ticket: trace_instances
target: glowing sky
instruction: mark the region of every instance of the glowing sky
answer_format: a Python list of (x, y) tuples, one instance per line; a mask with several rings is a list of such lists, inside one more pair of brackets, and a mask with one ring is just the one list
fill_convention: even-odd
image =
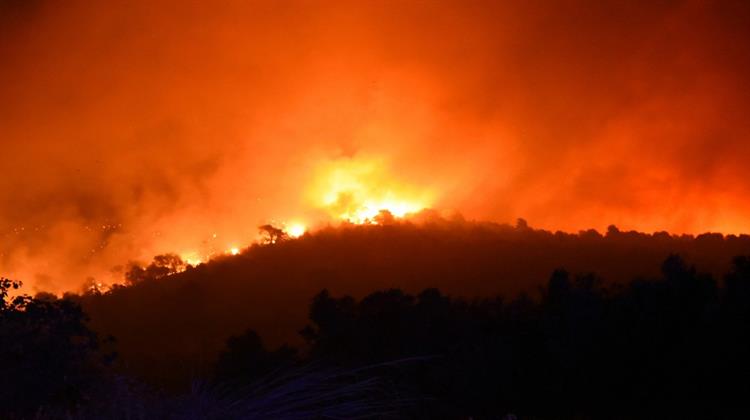
[[(506, 222), (522, 216), (536, 227), (574, 231), (616, 224), (622, 228), (644, 230), (750, 232), (750, 117), (750, 15), (748, 2), (656, 1), (517, 1), (413, 1), (196, 2), (174, 1), (4, 1), (0, 8), (0, 274), (22, 278), (39, 288), (55, 290), (80, 284), (88, 276), (102, 277), (118, 264), (168, 251), (206, 253), (247, 246), (263, 223), (311, 224), (329, 217), (397, 201), (406, 209), (424, 206), (461, 211), (467, 217)], [(344, 185), (344, 194), (325, 195)]]

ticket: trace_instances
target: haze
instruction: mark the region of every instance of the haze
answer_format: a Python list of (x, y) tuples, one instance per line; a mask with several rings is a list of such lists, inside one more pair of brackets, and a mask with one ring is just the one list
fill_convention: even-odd
[(750, 231), (750, 126), (747, 115), (750, 110), (750, 7), (747, 2), (656, 1), (648, 2), (430, 2), (373, 1), (237, 2), (134, 1), (112, 2), (0, 0), (0, 273), (26, 281), (35, 290), (76, 290), (89, 276), (107, 282), (122, 276), (115, 267), (166, 252), (217, 252), (250, 244), (262, 223), (322, 224), (348, 209), (339, 196), (325, 203), (326, 174), (341, 168), (353, 171), (376, 202), (396, 198), (442, 211), (457, 211), (467, 218), (507, 222), (523, 217), (535, 227), (573, 232), (609, 226), (645, 231), (742, 233)]

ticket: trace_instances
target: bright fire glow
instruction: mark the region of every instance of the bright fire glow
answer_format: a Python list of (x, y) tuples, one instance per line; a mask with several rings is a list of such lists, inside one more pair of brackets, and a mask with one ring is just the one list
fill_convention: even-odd
[[(313, 175), (313, 183), (308, 191), (308, 198), (316, 208), (321, 208), (332, 218), (355, 224), (378, 224), (384, 222), (379, 217), (381, 212), (386, 211), (394, 218), (402, 218), (429, 208), (434, 200), (430, 190), (417, 189), (391, 175), (383, 161), (375, 159), (347, 158), (328, 162), (320, 166), (318, 171)], [(207, 262), (220, 255), (239, 255), (242, 248), (235, 243), (225, 248), (221, 245), (217, 247), (211, 246), (201, 251), (194, 251), (183, 252), (180, 256), (187, 265), (196, 266)], [(301, 237), (309, 230), (305, 223), (293, 219), (286, 222), (271, 222), (270, 226), (278, 226), (279, 232), (283, 232), (289, 240)], [(220, 236), (216, 233), (212, 233), (207, 241), (212, 242)]]
[(409, 214), (415, 213), (425, 208), (425, 206), (416, 202), (403, 201), (396, 199), (388, 199), (381, 201), (365, 201), (362, 205), (351, 211), (344, 212), (339, 215), (340, 218), (349, 222), (357, 224), (376, 223), (376, 216), (382, 211), (388, 211), (393, 217), (401, 218)]
[(388, 211), (394, 217), (401, 218), (428, 208), (431, 204), (431, 193), (424, 191), (418, 191), (398, 181), (389, 175), (383, 163), (377, 160), (357, 159), (343, 159), (326, 164), (319, 173), (313, 189), (312, 197), (320, 207), (325, 208), (333, 217), (356, 224), (377, 223), (376, 218), (380, 211)]
[(287, 226), (286, 230), (285, 231), (290, 237), (295, 238), (301, 237), (306, 231), (306, 227), (302, 224), (298, 223), (294, 223)]
[(197, 266), (204, 262), (202, 258), (195, 252), (189, 252), (187, 253), (183, 253), (180, 257), (185, 263), (191, 266)]

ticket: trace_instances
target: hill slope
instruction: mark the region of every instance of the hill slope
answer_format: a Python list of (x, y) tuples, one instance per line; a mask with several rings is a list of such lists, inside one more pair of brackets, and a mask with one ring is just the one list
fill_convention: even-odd
[(535, 293), (554, 269), (562, 267), (573, 273), (592, 272), (608, 281), (625, 282), (637, 277), (655, 277), (661, 264), (670, 253), (679, 253), (700, 270), (717, 275), (726, 272), (733, 256), (750, 253), (750, 237), (709, 234), (696, 237), (620, 232), (613, 228), (604, 236), (590, 230), (577, 235), (529, 229), (523, 224), (517, 227), (487, 223), (435, 221), (421, 225), (402, 223), (384, 226), (351, 226), (327, 229), (296, 239), (265, 246), (254, 246), (237, 256), (227, 256), (174, 275), (118, 289), (106, 294), (82, 296), (82, 302), (95, 330), (116, 337), (122, 362), (133, 372), (160, 382), (170, 382), (178, 373), (187, 378), (198, 375), (212, 363), (228, 337), (252, 327), (273, 347), (287, 341), (297, 345), (300, 341), (297, 331), (306, 324), (309, 300), (323, 288), (336, 295), (348, 294), (359, 297), (378, 289), (397, 288), (414, 293), (426, 288), (438, 288), (447, 294), (468, 297), (511, 296), (523, 291)]

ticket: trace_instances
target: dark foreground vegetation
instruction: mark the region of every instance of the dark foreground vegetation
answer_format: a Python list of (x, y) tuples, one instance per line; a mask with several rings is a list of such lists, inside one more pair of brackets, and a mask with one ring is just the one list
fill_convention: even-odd
[(237, 256), (228, 256), (177, 274), (168, 275), (180, 268), (179, 258), (161, 257), (148, 264), (134, 265), (125, 269), (131, 285), (100, 293), (95, 290), (74, 297), (90, 317), (90, 327), (101, 334), (116, 336), (119, 360), (128, 365), (128, 372), (171, 390), (184, 390), (193, 378), (210, 374), (214, 360), (225, 344), (227, 337), (240, 334), (248, 328), (254, 329), (271, 348), (287, 343), (298, 348), (306, 344), (297, 331), (307, 323), (310, 298), (325, 288), (334, 296), (348, 295), (359, 299), (376, 290), (397, 289), (415, 295), (426, 289), (436, 288), (447, 295), (469, 299), (502, 295), (509, 298), (525, 293), (536, 299), (553, 270), (563, 267), (571, 273), (592, 273), (609, 285), (626, 283), (636, 278), (659, 278), (661, 263), (672, 253), (679, 254), (699, 270), (720, 279), (731, 267), (732, 258), (737, 255), (750, 255), (750, 236), (647, 234), (621, 231), (613, 227), (603, 234), (593, 231), (571, 234), (533, 229), (521, 220), (514, 226), (432, 218), (420, 224), (401, 223), (379, 226), (354, 226), (328, 229), (294, 240), (282, 241), (270, 246), (254, 246)]
[[(264, 333), (250, 322), (221, 339), (220, 351), (206, 352), (218, 331), (226, 331), (218, 317), (200, 320), (206, 306), (227, 304), (223, 311), (239, 318), (261, 306), (261, 313), (279, 301), (260, 302), (248, 295), (245, 307), (211, 301), (215, 296), (202, 293), (195, 276), (217, 276), (214, 286), (229, 284), (219, 275), (235, 265), (272, 264), (270, 255), (290, 247), (331, 247), (324, 237), (260, 247), (235, 258), (172, 275), (150, 267), (155, 276), (140, 276), (135, 283), (104, 294), (70, 295), (61, 300), (47, 295), (12, 298), (6, 293), (18, 285), (3, 279), (0, 313), (0, 409), (4, 418), (224, 418), (503, 418), (511, 413), (520, 418), (735, 418), (750, 414), (745, 402), (750, 383), (750, 257), (731, 257), (725, 274), (702, 273), (675, 253), (662, 259), (654, 276), (634, 276), (630, 281), (604, 282), (598, 274), (572, 274), (562, 269), (554, 270), (537, 290), (463, 298), (457, 292), (427, 288), (414, 292), (395, 287), (353, 297), (333, 289), (310, 293), (301, 307), (276, 306), (278, 319), (288, 311), (306, 311), (307, 319), (296, 324), (299, 340), (291, 345), (263, 344)], [(130, 341), (123, 346), (119, 336), (109, 339), (101, 326), (119, 324)], [(100, 320), (93, 317), (109, 313), (96, 306), (110, 303), (116, 309), (124, 302), (134, 303), (129, 309)], [(494, 269), (478, 267), (465, 278), (492, 281)], [(174, 323), (156, 318), (136, 324), (163, 311), (174, 311)], [(416, 266), (401, 262), (400, 269), (418, 277)], [(160, 336), (181, 337), (181, 341), (165, 347)], [(291, 270), (278, 262), (268, 272)], [(95, 309), (89, 322), (81, 307)], [(192, 335), (174, 333), (170, 328), (192, 331)], [(174, 349), (188, 347), (190, 358)], [(138, 304), (137, 296), (153, 296)], [(460, 284), (459, 277), (443, 284)], [(144, 374), (145, 366), (157, 371)]]

